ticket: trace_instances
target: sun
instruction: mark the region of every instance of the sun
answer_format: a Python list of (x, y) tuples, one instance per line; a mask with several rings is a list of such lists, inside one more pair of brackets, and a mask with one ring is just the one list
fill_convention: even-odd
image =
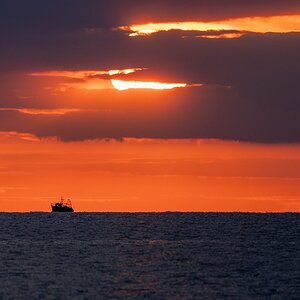
[(170, 83), (154, 82), (134, 81), (130, 81), (116, 80), (112, 79), (111, 82), (114, 88), (118, 90), (122, 91), (130, 89), (146, 89), (163, 90), (167, 90), (175, 88), (180, 88), (185, 87), (188, 85), (185, 83)]

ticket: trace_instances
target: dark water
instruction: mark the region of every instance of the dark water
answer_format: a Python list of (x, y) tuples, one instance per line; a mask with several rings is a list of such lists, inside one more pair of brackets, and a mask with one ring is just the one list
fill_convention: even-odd
[(1, 213), (0, 218), (0, 299), (125, 299), (139, 299), (143, 298), (164, 299), (300, 299), (300, 214), (258, 214), (154, 213), (139, 214), (111, 213), (50, 214), (44, 213), (18, 214), (9, 214)]

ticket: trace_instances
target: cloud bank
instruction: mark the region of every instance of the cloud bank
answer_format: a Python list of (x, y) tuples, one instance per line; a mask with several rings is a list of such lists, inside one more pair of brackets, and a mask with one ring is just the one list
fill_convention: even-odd
[[(15, 1), (1, 1), (0, 8), (0, 131), (25, 132), (39, 137), (54, 136), (66, 141), (100, 138), (166, 138), (170, 139), (205, 138), (272, 143), (300, 141), (300, 90), (298, 81), (300, 76), (300, 33), (294, 31), (272, 33), (248, 32), (216, 30), (212, 31), (176, 30), (155, 33), (150, 36), (129, 36), (130, 31), (124, 30), (134, 24), (144, 24), (150, 22), (181, 22), (186, 21), (209, 22), (243, 17), (290, 16), (298, 24), (297, 17), (300, 13), (299, 1), (169, 1), (76, 1), (39, 1)], [(162, 82), (167, 84), (184, 83), (186, 87), (169, 91), (155, 91), (141, 90), (119, 91), (113, 89), (110, 79), (121, 81)], [(138, 70), (134, 72), (109, 72), (109, 70)], [(236, 34), (229, 38), (227, 34)], [(78, 77), (81, 71), (84, 75)]]

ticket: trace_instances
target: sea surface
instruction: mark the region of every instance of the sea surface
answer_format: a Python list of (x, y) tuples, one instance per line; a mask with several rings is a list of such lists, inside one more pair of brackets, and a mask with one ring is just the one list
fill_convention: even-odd
[(189, 213), (11, 213), (0, 213), (0, 299), (198, 299), (300, 299), (300, 214)]

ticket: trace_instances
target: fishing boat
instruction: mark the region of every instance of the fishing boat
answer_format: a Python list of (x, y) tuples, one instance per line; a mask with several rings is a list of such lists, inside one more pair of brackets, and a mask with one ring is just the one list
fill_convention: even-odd
[(72, 208), (72, 204), (70, 199), (65, 200), (62, 196), (60, 200), (61, 201), (59, 201), (55, 203), (51, 203), (52, 212), (74, 212), (74, 209)]

